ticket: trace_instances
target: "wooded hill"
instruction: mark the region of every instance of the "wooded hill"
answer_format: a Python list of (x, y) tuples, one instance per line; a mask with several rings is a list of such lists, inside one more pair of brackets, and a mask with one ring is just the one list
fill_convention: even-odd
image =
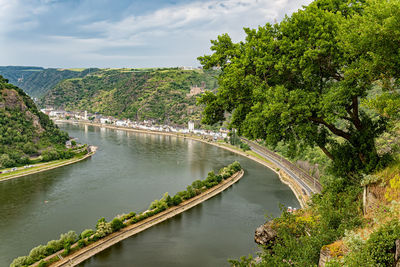
[(97, 112), (101, 114), (136, 120), (155, 120), (160, 123), (186, 124), (190, 120), (200, 120), (201, 107), (196, 106), (196, 95), (190, 95), (191, 87), (198, 87), (198, 91), (204, 90), (215, 91), (217, 84), (216, 76), (220, 73), (215, 70), (183, 70), (176, 68), (168, 69), (104, 69), (93, 72), (82, 78), (75, 78), (63, 80), (45, 94), (39, 101), (39, 105), (74, 111), (79, 110), (86, 110), (91, 113)]
[(62, 80), (77, 77), (83, 77), (88, 73), (98, 70), (93, 68), (89, 69), (60, 69), (50, 68), (46, 69), (41, 67), (8, 66), (7, 66), (0, 66), (0, 75), (9, 80), (9, 82), (17, 86), (25, 91), (26, 93), (32, 97), (41, 97), (49, 90)]
[(0, 76), (0, 168), (12, 167), (18, 165), (28, 164), (31, 162), (30, 157), (42, 155), (43, 160), (49, 160), (57, 158), (60, 156), (57, 150), (61, 150), (65, 149), (64, 143), (69, 139), (67, 133), (63, 132), (50, 120), (48, 116), (38, 110), (29, 96), (16, 86), (9, 84), (7, 80)]

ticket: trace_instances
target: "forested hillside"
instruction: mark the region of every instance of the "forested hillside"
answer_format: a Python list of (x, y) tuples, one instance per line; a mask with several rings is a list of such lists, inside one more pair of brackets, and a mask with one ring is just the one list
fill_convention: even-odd
[(48, 116), (38, 110), (29, 96), (16, 86), (9, 84), (7, 80), (0, 76), (0, 168), (9, 167), (30, 163), (30, 158), (41, 155), (50, 161), (54, 155), (65, 148), (65, 143), (69, 138), (67, 133), (63, 132), (50, 120)]
[[(327, 166), (320, 180), (323, 186), (322, 193), (314, 195), (306, 208), (292, 213), (284, 210), (281, 216), (268, 222), (260, 228), (262, 249), (258, 262), (260, 266), (400, 266), (400, 137), (400, 49), (400, 2), (396, 0), (379, 1), (375, 0), (315, 0), (304, 8), (283, 19), (280, 23), (270, 24), (254, 29), (245, 28), (246, 40), (235, 44), (227, 33), (212, 41), (212, 54), (198, 57), (204, 68), (220, 66), (222, 71), (219, 77), (219, 89), (217, 93), (205, 93), (199, 101), (205, 106), (203, 122), (212, 124), (225, 120), (226, 111), (232, 113), (230, 126), (237, 129), (240, 134), (259, 141), (268, 146), (285, 152), (293, 158), (307, 156)], [(250, 257), (231, 261), (234, 266), (257, 266)]]
[(46, 69), (41, 67), (33, 67), (11, 66), (2, 66), (0, 69), (0, 75), (9, 80), (10, 83), (15, 85), (22, 89), (29, 95), (32, 97), (40, 97), (62, 80), (77, 77), (83, 77), (87, 74), (96, 70), (97, 69), (60, 69), (50, 68)]
[(96, 112), (106, 115), (137, 120), (153, 119), (161, 123), (169, 123), (184, 124), (191, 119), (200, 119), (201, 108), (196, 105), (196, 95), (189, 95), (191, 87), (201, 87), (205, 90), (215, 91), (217, 84), (216, 77), (219, 71), (211, 70), (206, 71), (200, 70), (183, 70), (175, 69), (105, 69), (89, 74), (82, 78), (67, 79), (61, 82), (41, 98), (40, 105), (69, 110), (86, 110), (92, 113)]

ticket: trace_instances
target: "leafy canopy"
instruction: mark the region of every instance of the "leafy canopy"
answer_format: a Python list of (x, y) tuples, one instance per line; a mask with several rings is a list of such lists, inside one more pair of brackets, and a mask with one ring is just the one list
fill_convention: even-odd
[[(238, 129), (240, 134), (253, 138), (262, 138), (271, 146), (283, 141), (297, 147), (301, 145), (320, 147), (333, 163), (333, 169), (336, 174), (355, 173), (361, 170), (367, 172), (372, 170), (381, 162), (375, 150), (374, 139), (386, 129), (386, 118), (380, 114), (374, 116), (368, 115), (360, 106), (360, 100), (365, 99), (373, 86), (384, 77), (397, 82), (399, 49), (385, 52), (399, 43), (400, 17), (386, 10), (379, 12), (374, 9), (380, 1), (336, 0), (317, 0), (277, 24), (267, 24), (257, 29), (244, 29), (246, 36), (245, 42), (233, 43), (228, 34), (224, 34), (211, 41), (213, 54), (197, 58), (205, 68), (219, 67), (223, 70), (219, 78), (219, 89), (217, 94), (207, 93), (197, 101), (205, 106), (203, 122), (209, 124), (223, 121), (225, 112), (232, 113), (231, 126)], [(379, 44), (370, 45), (373, 40), (371, 36), (376, 34), (368, 28), (376, 20), (385, 20), (391, 22), (381, 28), (388, 32)], [(388, 34), (395, 29), (396, 35)]]

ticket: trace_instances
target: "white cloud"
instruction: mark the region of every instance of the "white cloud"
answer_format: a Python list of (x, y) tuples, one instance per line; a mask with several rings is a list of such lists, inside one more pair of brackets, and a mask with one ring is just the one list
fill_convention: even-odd
[[(24, 65), (59, 66), (59, 67), (82, 66), (116, 67), (123, 66), (162, 66), (197, 65), (196, 57), (205, 53), (209, 53), (210, 39), (215, 39), (219, 34), (228, 33), (236, 41), (242, 40), (244, 36), (243, 27), (255, 28), (266, 23), (281, 19), (285, 13), (291, 13), (303, 5), (308, 4), (312, 0), (210, 0), (206, 1), (196, 1), (191, 3), (164, 7), (139, 16), (129, 15), (116, 20), (114, 16), (104, 20), (85, 22), (86, 14), (82, 14), (74, 17), (60, 17), (60, 22), (69, 27), (75, 27), (67, 34), (53, 32), (49, 34), (39, 31), (37, 37), (26, 43), (13, 43), (9, 40), (8, 45), (1, 41), (0, 47), (3, 51), (19, 49), (18, 53), (8, 53), (6, 57), (7, 64), (20, 64), (21, 60), (31, 60)], [(21, 4), (22, 0), (0, 0), (0, 28), (8, 28), (8, 31), (20, 29), (39, 27), (37, 18), (44, 13), (52, 11), (57, 6), (50, 0), (36, 0), (29, 5)], [(7, 39), (4, 31), (0, 30), (0, 39)], [(81, 23), (72, 23), (75, 19)]]

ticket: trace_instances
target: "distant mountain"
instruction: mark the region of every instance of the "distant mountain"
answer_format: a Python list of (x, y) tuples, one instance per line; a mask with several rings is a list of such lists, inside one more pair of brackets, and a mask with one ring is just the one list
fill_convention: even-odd
[(161, 123), (185, 124), (187, 121), (200, 119), (201, 108), (196, 105), (196, 95), (206, 90), (217, 90), (217, 81), (216, 77), (220, 72), (216, 70), (183, 70), (175, 68), (167, 69), (104, 69), (88, 74), (82, 78), (75, 78), (63, 80), (45, 94), (39, 101), (40, 105), (76, 111), (83, 110), (93, 113), (97, 112), (106, 115), (137, 120), (153, 119)]
[(11, 66), (0, 66), (0, 75), (9, 80), (9, 82), (23, 89), (26, 93), (32, 97), (40, 97), (44, 95), (47, 91), (53, 87), (62, 80), (72, 78), (79, 77), (83, 77), (87, 74), (93, 71), (95, 71), (98, 69), (60, 69), (50, 68), (46, 69), (41, 67)]
[(59, 158), (64, 153), (65, 143), (69, 138), (67, 133), (63, 132), (50, 120), (48, 116), (38, 110), (30, 97), (25, 92), (10, 83), (0, 75), (0, 168), (16, 166), (16, 165), (27, 164), (31, 162), (30, 157), (35, 157), (42, 155), (43, 160), (49, 160)]

